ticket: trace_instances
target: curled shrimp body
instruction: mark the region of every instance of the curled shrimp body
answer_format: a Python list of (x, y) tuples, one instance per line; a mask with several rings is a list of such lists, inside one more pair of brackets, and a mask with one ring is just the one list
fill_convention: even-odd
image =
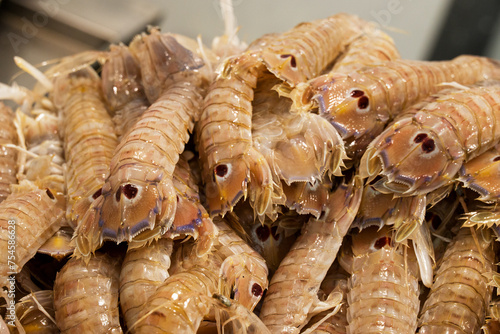
[(444, 93), (433, 102), (426, 105), (416, 113), (410, 113), (407, 118), (402, 116), (394, 122), (370, 144), (360, 162), (360, 175), (372, 178), (379, 175), (383, 178), (375, 183), (376, 188), (383, 192), (393, 192), (403, 196), (425, 194), (452, 183), (464, 162), (468, 161), (495, 146), (500, 141), (500, 115), (499, 100), (500, 86), (493, 82), (455, 90), (449, 94)]
[(102, 70), (102, 87), (110, 112), (114, 115), (113, 120), (115, 124), (116, 133), (119, 138), (126, 133), (149, 106), (149, 103), (145, 95), (144, 89), (140, 80), (141, 78), (140, 68), (133, 57), (128, 47), (124, 45), (112, 45), (110, 48), (109, 56)]
[[(62, 225), (64, 221), (64, 208), (51, 191), (50, 189), (41, 189), (29, 181), (25, 180), (13, 188), (13, 193), (8, 196), (0, 205), (0, 248), (5, 255), (0, 264), (0, 280), (1, 286), (7, 286), (7, 272), (19, 272), (27, 261), (35, 255), (39, 247), (47, 241)], [(8, 261), (7, 253), (12, 256), (12, 261)], [(12, 243), (15, 239), (15, 248), (12, 247)], [(10, 249), (7, 245), (11, 245)]]
[(123, 262), (120, 274), (120, 305), (127, 327), (130, 327), (137, 321), (139, 312), (148, 299), (155, 291), (169, 276), (168, 270), (170, 266), (170, 257), (173, 247), (173, 243), (171, 239), (159, 239), (151, 243), (146, 247), (141, 247), (128, 250)]
[(205, 184), (205, 191), (211, 216), (228, 212), (242, 197), (246, 199), (249, 186), (249, 200), (260, 217), (271, 209), (273, 186), (271, 170), (264, 156), (252, 146), (252, 108), (251, 103), (259, 74), (265, 69), (254, 53), (246, 53), (242, 55), (229, 58), (222, 63), (219, 75), (210, 87), (204, 102), (204, 107), (200, 120), (197, 125), (197, 144), (203, 171), (203, 180)]
[(487, 58), (471, 56), (460, 56), (452, 60), (437, 62), (428, 62), (404, 60), (398, 60), (367, 66), (348, 74), (340, 73), (333, 73), (314, 81), (306, 95), (312, 99), (315, 106), (319, 107), (319, 113), (328, 119), (335, 127), (344, 140), (355, 146), (357, 141), (362, 141), (366, 145), (357, 149), (362, 151), (370, 141), (382, 132), (386, 124), (405, 109), (428, 95), (440, 90), (440, 83), (452, 81), (465, 85), (469, 85), (481, 80), (500, 78), (499, 65)]
[(306, 322), (308, 316), (336, 306), (340, 301), (336, 295), (324, 302), (319, 301), (317, 295), (320, 285), (328, 270), (334, 261), (343, 239), (356, 215), (360, 203), (362, 190), (362, 180), (356, 175), (349, 183), (343, 183), (332, 193), (325, 217), (318, 219), (311, 219), (303, 228), (301, 234), (283, 260), (273, 276), (261, 310), (260, 317), (266, 326), (274, 333), (299, 333), (300, 329)]
[(352, 236), (351, 256), (350, 266), (344, 268), (352, 274), (348, 281), (349, 291), (347, 295), (348, 306), (347, 313), (348, 326), (347, 333), (414, 333), (417, 327), (417, 320), (420, 303), (419, 299), (418, 272), (411, 251), (395, 245), (392, 233), (389, 228), (385, 227), (379, 230), (372, 226)]
[(176, 81), (174, 79), (175, 74), (196, 70), (204, 65), (203, 61), (183, 46), (170, 34), (161, 34), (158, 28), (151, 28), (149, 34), (143, 33), (135, 37), (129, 45), (130, 50), (135, 58), (140, 67), (142, 83), (146, 95), (150, 103), (154, 103), (167, 88)]
[(435, 275), (433, 284), (421, 312), (419, 320), (419, 333), (477, 333), (480, 329), (484, 322), (487, 309), (490, 302), (493, 288), (489, 283), (488, 277), (495, 269), (494, 238), (488, 229), (481, 229), (479, 234), (473, 228), (462, 228), (447, 248)]
[(106, 254), (99, 254), (90, 258), (87, 265), (82, 259), (71, 258), (57, 274), (54, 284), (54, 302), (56, 323), (62, 333), (122, 333), (119, 321), (118, 298), (119, 274), (120, 264), (118, 260)]
[(107, 111), (102, 97), (100, 79), (95, 71), (88, 66), (79, 70), (60, 76), (56, 80), (53, 98), (55, 105), (61, 110), (63, 121), (62, 128), (67, 168), (67, 192), (68, 204), (67, 213), (68, 221), (73, 228), (77, 227), (90, 205), (99, 194), (101, 188), (109, 171), (109, 166), (117, 141), (112, 121)]
[(323, 19), (301, 23), (292, 29), (277, 36), (275, 40), (270, 42), (263, 48), (261, 57), (267, 68), (279, 78), (293, 86), (319, 75), (323, 69), (339, 55), (350, 42), (362, 33), (362, 28), (365, 22), (357, 17), (342, 13)]
[(158, 100), (149, 107), (121, 141), (111, 160), (109, 176), (102, 187), (102, 194), (88, 212), (82, 223), (81, 229), (77, 230), (76, 242), (78, 250), (84, 257), (101, 245), (104, 240), (112, 240), (117, 242), (130, 241), (137, 235), (146, 230), (141, 237), (143, 241), (164, 234), (170, 227), (174, 219), (176, 210), (176, 195), (172, 179), (173, 172), (191, 132), (200, 110), (202, 88), (197, 76), (194, 73), (191, 77), (177, 82), (167, 89)]
[(16, 174), (17, 170), (16, 165), (17, 153), (15, 149), (4, 146), (6, 144), (10, 144), (15, 145), (17, 142), (17, 138), (16, 131), (13, 120), (14, 120), (14, 112), (7, 106), (0, 102), (0, 122), (1, 126), (0, 131), (0, 201), (3, 201), (10, 193), (10, 185), (17, 183)]

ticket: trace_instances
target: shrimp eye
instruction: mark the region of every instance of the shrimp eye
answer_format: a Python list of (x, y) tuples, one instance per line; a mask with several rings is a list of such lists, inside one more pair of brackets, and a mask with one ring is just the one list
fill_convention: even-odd
[(102, 192), (102, 188), (98, 189), (92, 196), (92, 197), (94, 200), (98, 198), (100, 195), (101, 197)]
[(500, 156), (496, 156), (493, 160), (493, 162), (499, 161), (500, 160)]
[(121, 193), (122, 189), (121, 191), (121, 187), (119, 187), (115, 194), (116, 201), (120, 201)]
[(422, 149), (425, 153), (429, 153), (433, 151), (435, 148), (435, 144), (434, 140), (430, 138), (426, 138), (422, 143)]
[(415, 136), (414, 141), (415, 143), (419, 143), (423, 141), (423, 140), (427, 138), (427, 134), (425, 133), (420, 133)]
[(277, 240), (280, 238), (280, 234), (278, 233), (277, 232), (277, 226), (273, 226), (272, 228), (271, 226), (271, 234), (274, 239)]
[(380, 249), (386, 245), (390, 245), (391, 241), (391, 238), (389, 237), (381, 237), (375, 242), (374, 246), (376, 249)]
[(290, 64), (293, 68), (297, 67), (296, 60), (296, 59), (293, 55), (289, 54), (283, 54), (279, 57), (284, 58), (288, 58), (288, 57), (292, 58), (290, 60)]
[(258, 226), (255, 231), (256, 234), (259, 239), (260, 240), (264, 242), (265, 241), (268, 239), (271, 232), (268, 227), (269, 226)]
[(122, 189), (123, 193), (128, 199), (132, 199), (133, 198), (137, 195), (138, 191), (138, 188), (131, 184), (127, 184), (121, 187), (124, 189)]
[(255, 283), (252, 286), (251, 290), (252, 294), (256, 297), (258, 297), (262, 296), (263, 292), (263, 290), (261, 286), (259, 284)]
[(225, 164), (220, 164), (222, 165), (217, 165), (215, 168), (215, 174), (220, 177), (224, 177), (228, 173), (229, 169), (227, 165)]
[(361, 96), (358, 100), (358, 110), (365, 111), (369, 106), (369, 101), (368, 97), (364, 96)]
[(356, 98), (360, 97), (364, 95), (364, 92), (361, 90), (359, 90), (355, 89), (357, 90), (353, 90), (350, 92), (350, 96), (354, 98)]
[(53, 199), (51, 200), (55, 199), (55, 198), (52, 192), (47, 188), (46, 191), (46, 193), (50, 199)]

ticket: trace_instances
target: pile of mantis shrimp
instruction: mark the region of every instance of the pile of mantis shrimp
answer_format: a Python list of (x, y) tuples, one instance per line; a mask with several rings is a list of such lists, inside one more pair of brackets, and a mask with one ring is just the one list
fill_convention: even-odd
[(500, 282), (496, 267), (500, 217), (500, 61), (466, 54), (447, 61), (421, 61), (401, 59), (392, 39), (374, 24), (344, 13), (298, 25), (288, 31), (265, 35), (247, 45), (237, 38), (233, 20), (227, 19), (226, 32), (208, 47), (198, 40), (150, 27), (127, 44), (117, 44), (104, 51), (88, 51), (35, 67), (19, 57), (15, 64), (37, 80), (31, 89), (12, 83), (0, 85), (0, 284), (0, 333), (405, 333), (500, 333), (500, 300), (495, 296)]

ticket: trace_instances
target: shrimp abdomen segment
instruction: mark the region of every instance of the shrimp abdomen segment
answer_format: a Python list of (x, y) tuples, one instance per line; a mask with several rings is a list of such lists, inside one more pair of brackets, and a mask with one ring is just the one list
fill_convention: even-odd
[[(483, 324), (487, 308), (491, 298), (493, 288), (489, 283), (488, 275), (495, 271), (495, 256), (492, 235), (488, 236), (488, 241), (479, 233), (475, 237), (471, 234), (477, 232), (471, 228), (462, 228), (447, 248), (435, 276), (433, 285), (422, 309), (419, 321), (420, 328), (419, 333), (432, 333), (441, 332), (451, 329), (460, 328), (465, 333), (477, 333)], [(486, 230), (486, 235), (490, 232)]]

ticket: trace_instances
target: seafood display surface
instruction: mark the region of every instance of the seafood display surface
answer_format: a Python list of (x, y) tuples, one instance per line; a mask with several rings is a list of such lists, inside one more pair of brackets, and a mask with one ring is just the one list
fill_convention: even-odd
[(238, 29), (230, 1), (220, 0), (226, 30), (208, 46), (198, 40), (149, 26), (128, 44), (120, 43), (101, 51), (87, 51), (34, 66), (17, 56), (14, 63), (37, 81), (30, 87), (21, 87), (13, 80), (0, 86), (0, 333), (66, 333), (319, 334), (500, 333), (498, 254), (500, 235), (500, 60), (466, 54), (442, 61), (402, 60), (396, 44), (382, 27), (345, 12), (297, 25), (288, 31), (267, 34), (247, 44), (237, 37)]

